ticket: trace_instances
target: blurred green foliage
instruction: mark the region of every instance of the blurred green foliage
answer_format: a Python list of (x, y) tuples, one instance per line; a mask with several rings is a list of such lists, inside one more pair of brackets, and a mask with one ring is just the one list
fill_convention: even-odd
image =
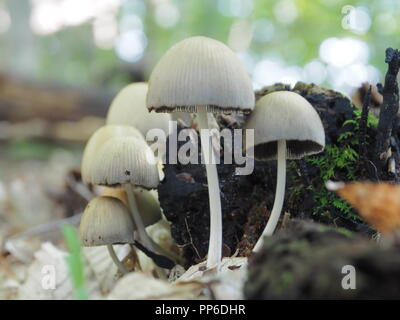
[[(195, 35), (204, 35), (228, 43), (233, 25), (239, 21), (243, 21), (253, 28), (250, 44), (243, 53), (256, 63), (266, 57), (275, 57), (287, 65), (302, 67), (312, 60), (319, 58), (320, 45), (325, 39), (350, 37), (367, 43), (370, 51), (367, 63), (378, 68), (382, 76), (385, 70), (384, 59), (384, 51), (388, 46), (400, 47), (400, 0), (367, 0), (363, 1), (351, 0), (259, 0), (151, 0), (107, 1), (114, 4), (116, 11), (109, 10), (87, 19), (79, 25), (60, 27), (57, 31), (46, 34), (38, 34), (32, 26), (33, 4), (51, 0), (26, 1), (0, 0), (0, 9), (8, 10), (11, 21), (8, 30), (0, 34), (0, 69), (29, 73), (34, 79), (79, 85), (90, 84), (116, 90), (129, 82), (147, 79), (154, 65), (160, 57), (171, 45), (184, 38)], [(118, 39), (124, 32), (134, 29), (144, 33), (142, 44), (144, 51), (136, 61), (123, 61), (116, 50)], [(97, 46), (94, 38), (96, 21), (102, 15), (116, 20), (116, 32), (114, 42), (108, 49)], [(365, 32), (356, 32), (344, 28), (342, 24), (347, 14), (343, 9), (347, 4), (365, 10), (370, 25)], [(91, 1), (94, 12), (97, 4), (104, 1)], [(326, 79), (324, 83), (330, 85), (330, 80)]]

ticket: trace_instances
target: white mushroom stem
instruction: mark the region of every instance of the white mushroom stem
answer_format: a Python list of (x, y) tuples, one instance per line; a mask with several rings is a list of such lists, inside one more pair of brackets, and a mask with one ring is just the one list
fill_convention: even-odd
[(277, 145), (277, 181), (275, 197), (274, 203), (271, 214), (268, 221), (266, 226), (261, 236), (253, 249), (254, 252), (257, 252), (262, 246), (264, 237), (272, 235), (277, 225), (282, 210), (284, 199), (285, 190), (286, 174), (286, 151), (287, 153), (286, 144), (286, 140), (278, 140)]
[[(200, 107), (197, 112), (199, 129), (200, 133), (202, 153), (203, 153), (205, 162), (207, 177), (210, 208), (210, 233), (208, 254), (207, 263), (207, 268), (218, 267), (221, 260), (222, 244), (222, 217), (221, 208), (220, 193), (217, 170), (215, 162), (215, 156), (213, 148), (211, 146), (207, 116), (207, 112)], [(208, 130), (201, 130), (206, 129)]]
[(134, 222), (137, 228), (138, 234), (139, 234), (139, 238), (143, 244), (144, 245), (150, 250), (155, 251), (152, 242), (145, 229), (145, 227), (142, 219), (139, 212), (136, 202), (131, 183), (126, 183), (128, 184), (124, 184), (125, 191), (127, 195), (131, 214)]
[[(125, 191), (127, 195), (131, 214), (137, 228), (139, 236), (139, 238), (144, 246), (148, 249), (152, 251), (156, 251), (153, 245), (153, 242), (146, 232), (144, 224), (139, 212), (133, 191), (132, 185), (129, 183), (124, 184)], [(161, 279), (166, 279), (166, 274), (164, 270), (156, 265), (154, 267), (157, 274)]]
[(113, 248), (113, 246), (114, 245), (111, 244), (107, 245), (108, 251), (113, 261), (116, 265), (122, 274), (124, 275), (128, 273), (128, 271), (126, 268), (118, 258)]

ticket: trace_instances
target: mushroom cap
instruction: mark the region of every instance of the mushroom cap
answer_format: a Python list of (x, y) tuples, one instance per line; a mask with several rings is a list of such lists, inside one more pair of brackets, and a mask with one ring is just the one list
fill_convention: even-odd
[(98, 151), (105, 142), (109, 139), (113, 137), (120, 136), (133, 136), (143, 138), (142, 134), (136, 129), (130, 126), (118, 125), (105, 125), (95, 131), (88, 141), (86, 145), (84, 150), (82, 159), (81, 168), (82, 179), (84, 183), (93, 183), (91, 180), (91, 176), (90, 172), (93, 166), (93, 162), (96, 157)]
[(93, 184), (113, 186), (128, 183), (148, 189), (156, 188), (159, 182), (159, 174), (156, 160), (152, 151), (143, 138), (139, 138), (132, 136), (126, 137), (115, 137), (111, 138), (104, 143), (96, 154), (96, 158), (93, 162), (90, 179)]
[(119, 199), (107, 196), (101, 196), (93, 199), (89, 202), (84, 211), (80, 224), (79, 231), (82, 242), (84, 246), (97, 246), (113, 244), (133, 243), (135, 227), (128, 209)]
[[(161, 219), (161, 211), (160, 206), (155, 194), (158, 194), (153, 190), (147, 190), (140, 188), (134, 188), (133, 191), (138, 209), (145, 227), (149, 226), (157, 222)], [(129, 204), (126, 192), (124, 188), (118, 188), (104, 187), (104, 188), (101, 194), (103, 196), (109, 196), (117, 198), (123, 202), (128, 208)]]
[(148, 131), (155, 128), (163, 130), (168, 137), (170, 131), (169, 126), (169, 122), (171, 119), (171, 115), (162, 113), (150, 113), (146, 107), (146, 98), (148, 90), (148, 84), (143, 82), (129, 84), (123, 88), (115, 97), (112, 102), (108, 111), (106, 122), (108, 124), (130, 125), (138, 129), (143, 135), (145, 138)]
[(276, 159), (277, 151), (277, 140), (286, 140), (288, 159), (299, 159), (307, 155), (311, 155), (323, 151), (325, 144), (325, 132), (320, 117), (312, 105), (304, 98), (299, 94), (289, 91), (277, 91), (266, 95), (257, 101), (255, 108), (245, 125), (245, 129), (254, 129), (254, 144), (245, 146), (247, 150), (253, 147), (255, 159), (263, 160)]
[(149, 81), (149, 89), (147, 97), (147, 106), (150, 111), (163, 112), (181, 111), (195, 113), (198, 107), (205, 108), (207, 112), (220, 113), (238, 112), (249, 113), (254, 107), (255, 99), (251, 80), (242, 63), (232, 50), (224, 44), (211, 38), (196, 36), (184, 40), (176, 44), (167, 51), (154, 68)]

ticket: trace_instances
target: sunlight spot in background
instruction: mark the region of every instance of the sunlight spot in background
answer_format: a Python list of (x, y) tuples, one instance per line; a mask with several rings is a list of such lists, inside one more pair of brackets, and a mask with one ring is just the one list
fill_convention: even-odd
[(380, 76), (380, 71), (371, 65), (367, 65), (356, 63), (343, 68), (339, 68), (332, 66), (328, 66), (328, 80), (332, 89), (348, 94), (358, 87), (364, 82), (367, 81), (375, 85), (379, 80)]
[(63, 18), (59, 6), (56, 2), (52, 1), (33, 1), (33, 7), (30, 20), (32, 31), (40, 35), (47, 35), (59, 31), (63, 26)]
[(248, 49), (251, 43), (253, 34), (253, 28), (251, 23), (247, 21), (243, 20), (236, 20), (231, 26), (228, 38), (228, 46), (233, 50), (238, 52), (242, 52)]
[(368, 10), (364, 7), (355, 7), (348, 5), (342, 8), (342, 13), (345, 15), (342, 21), (342, 27), (347, 30), (349, 30), (357, 34), (365, 34), (369, 29), (371, 25), (371, 19)]
[(97, 18), (93, 21), (93, 36), (96, 46), (102, 49), (109, 49), (113, 48), (118, 31), (117, 21), (115, 15), (111, 14), (106, 14), (108, 15), (101, 16)]
[(344, 38), (340, 39), (336, 38), (328, 38), (323, 41), (320, 46), (319, 50), (319, 54), (322, 60), (328, 64), (337, 67), (343, 67), (356, 62), (367, 63), (369, 56), (369, 49), (368, 45), (364, 42), (360, 40), (352, 38)]
[(253, 85), (255, 89), (259, 89), (265, 86), (274, 84), (280, 82), (293, 86), (296, 82), (302, 80), (302, 69), (297, 66), (284, 66), (282, 62), (278, 60), (263, 59), (254, 66), (253, 73)]
[(116, 41), (115, 48), (116, 53), (120, 59), (129, 62), (135, 62), (141, 59), (144, 53), (144, 51), (147, 46), (147, 40), (146, 36), (143, 31), (136, 29), (128, 31), (122, 32), (118, 37)]
[(115, 50), (118, 57), (123, 60), (127, 62), (135, 62), (139, 60), (143, 57), (145, 50), (147, 46), (147, 38), (143, 30), (143, 23), (142, 18), (128, 11), (123, 14), (120, 20), (119, 27), (119, 31), (120, 33), (115, 43)]
[(310, 83), (313, 83), (318, 85), (322, 83), (323, 83), (327, 76), (327, 71), (325, 66), (321, 61), (317, 60), (312, 60), (312, 61), (306, 64), (303, 69), (303, 81)]
[(155, 22), (161, 27), (166, 28), (170, 28), (174, 26), (178, 22), (180, 17), (180, 13), (178, 7), (172, 3), (168, 1), (169, 2), (163, 2), (159, 4), (157, 4), (155, 10), (154, 14)]
[(8, 11), (4, 7), (0, 5), (0, 34), (3, 33), (7, 32), (9, 30), (11, 23), (11, 18)]
[(248, 17), (252, 12), (253, 10), (253, 0), (218, 0), (218, 8), (220, 13), (225, 16), (230, 16), (244, 18)]
[(259, 19), (253, 22), (253, 37), (256, 42), (260, 42), (261, 43), (270, 41), (273, 37), (274, 36), (275, 28), (272, 22), (267, 19)]
[(367, 44), (360, 40), (352, 38), (344, 38), (340, 39), (336, 38), (328, 38), (321, 43), (319, 53), (322, 60), (328, 64), (328, 75), (327, 80), (332, 89), (348, 94), (357, 87), (361, 85), (362, 82), (367, 81), (375, 84), (379, 79), (380, 75), (377, 69), (367, 64), (369, 59), (369, 48)]
[(274, 7), (274, 14), (277, 20), (282, 23), (285, 24), (290, 24), (292, 23), (297, 19), (298, 15), (298, 11), (295, 2), (292, 0), (280, 0)]
[(56, 32), (66, 27), (80, 25), (92, 19), (97, 18), (106, 14), (115, 14), (121, 3), (121, 0), (95, 0), (97, 1), (88, 0), (31, 0), (32, 9), (30, 22), (33, 32), (40, 35), (48, 35)]

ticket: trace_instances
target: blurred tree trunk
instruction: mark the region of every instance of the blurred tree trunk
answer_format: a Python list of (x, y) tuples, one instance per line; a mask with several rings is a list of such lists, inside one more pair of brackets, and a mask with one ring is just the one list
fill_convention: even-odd
[(90, 116), (90, 115), (102, 117), (106, 115), (106, 111), (112, 99), (112, 94), (108, 93), (103, 90), (94, 88), (84, 88), (68, 87), (54, 84), (48, 85), (20, 79), (9, 75), (0, 73), (0, 120), (6, 120), (11, 122), (15, 122), (29, 120), (35, 118), (40, 118), (53, 121), (70, 120), (79, 120), (84, 116)]

